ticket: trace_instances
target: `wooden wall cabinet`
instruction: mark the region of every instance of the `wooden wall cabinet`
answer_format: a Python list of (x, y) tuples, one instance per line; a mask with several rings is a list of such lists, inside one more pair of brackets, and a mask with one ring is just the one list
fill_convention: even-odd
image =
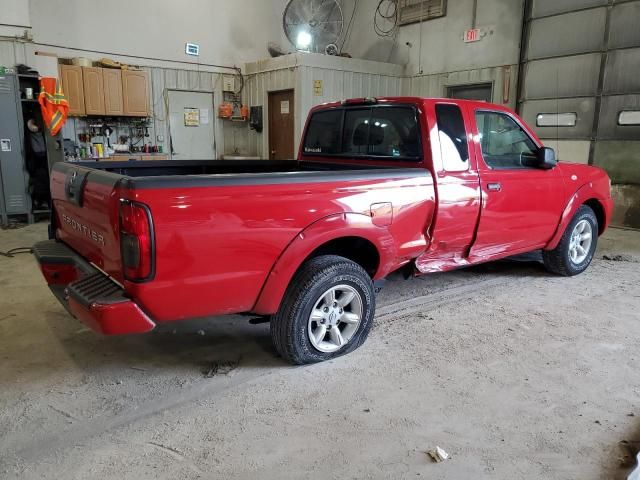
[(103, 69), (104, 89), (105, 115), (110, 116), (120, 116), (124, 115), (124, 106), (123, 91), (122, 74), (121, 70), (105, 68)]
[(71, 65), (60, 65), (60, 77), (62, 80), (63, 91), (69, 105), (68, 116), (86, 116), (85, 103), (85, 99), (82, 67)]
[(149, 114), (149, 78), (148, 73), (144, 71), (122, 70), (123, 107), (125, 116), (132, 116), (147, 117)]
[(84, 90), (85, 98), (85, 109), (87, 115), (105, 115), (105, 95), (103, 73), (103, 69), (96, 67), (82, 67), (83, 73)]
[(82, 67), (71, 65), (59, 65), (63, 89), (69, 105), (69, 116), (118, 116), (149, 117), (149, 97), (150, 89), (148, 72), (142, 71), (113, 69), (94, 67)]

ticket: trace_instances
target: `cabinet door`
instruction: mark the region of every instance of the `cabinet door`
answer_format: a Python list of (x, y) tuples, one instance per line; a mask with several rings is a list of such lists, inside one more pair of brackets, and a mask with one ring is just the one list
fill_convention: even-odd
[(102, 72), (103, 68), (92, 67), (83, 67), (83, 76), (85, 99), (85, 107), (87, 115), (105, 115), (104, 85)]
[(122, 70), (123, 97), (124, 115), (131, 116), (137, 116), (146, 117), (149, 113), (149, 96), (148, 73), (143, 71)]
[(82, 68), (78, 66), (70, 65), (60, 65), (60, 75), (62, 82), (63, 91), (68, 102), (69, 106), (68, 116), (86, 116)]
[(103, 69), (104, 89), (105, 114), (111, 116), (118, 116), (124, 114), (123, 107), (122, 74), (120, 69)]

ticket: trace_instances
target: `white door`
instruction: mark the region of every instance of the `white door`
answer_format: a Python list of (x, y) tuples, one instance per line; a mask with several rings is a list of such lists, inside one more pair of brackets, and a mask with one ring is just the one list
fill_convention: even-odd
[(172, 158), (176, 160), (208, 160), (215, 159), (214, 115), (213, 94), (209, 93), (169, 90), (168, 94), (170, 135), (171, 135)]

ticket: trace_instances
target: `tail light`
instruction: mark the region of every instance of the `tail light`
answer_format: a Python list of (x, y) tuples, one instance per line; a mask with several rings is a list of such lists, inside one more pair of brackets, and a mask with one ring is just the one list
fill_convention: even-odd
[(151, 215), (148, 207), (143, 204), (126, 200), (121, 200), (119, 217), (121, 253), (123, 265), (124, 278), (131, 281), (139, 282), (152, 279), (154, 273), (154, 235)]

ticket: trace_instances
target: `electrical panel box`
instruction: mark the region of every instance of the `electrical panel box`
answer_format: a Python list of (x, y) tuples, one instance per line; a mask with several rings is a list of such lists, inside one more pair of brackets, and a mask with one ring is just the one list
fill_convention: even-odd
[(8, 215), (24, 214), (31, 215), (31, 200), (28, 190), (28, 175), (26, 171), (23, 152), (24, 148), (24, 138), (21, 101), (18, 78), (13, 74), (0, 75), (0, 124), (0, 219), (4, 225), (8, 223)]
[(231, 75), (223, 75), (223, 91), (226, 92), (234, 92), (236, 91), (235, 80), (235, 76)]
[(249, 119), (250, 128), (254, 130), (259, 133), (263, 130), (263, 106), (251, 106), (250, 109), (250, 121)]

